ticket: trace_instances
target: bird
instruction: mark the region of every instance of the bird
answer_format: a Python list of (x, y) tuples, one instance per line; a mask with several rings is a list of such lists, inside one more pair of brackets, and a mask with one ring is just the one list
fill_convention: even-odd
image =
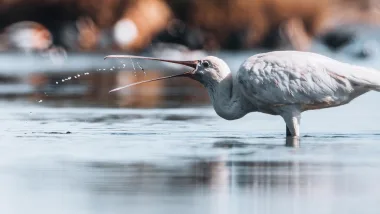
[(224, 60), (214, 56), (208, 56), (199, 60), (187, 61), (180, 61), (129, 55), (109, 55), (104, 58), (129, 58), (151, 60), (184, 65), (192, 68), (192, 70), (173, 75), (134, 83), (111, 90), (113, 92), (128, 87), (144, 83), (178, 77), (187, 77), (199, 82), (206, 88), (216, 114), (227, 120), (234, 120), (239, 119), (252, 112), (260, 112), (265, 114), (281, 116), (286, 124), (286, 137), (300, 139), (300, 131), (301, 114), (306, 111), (335, 107), (347, 104), (354, 99), (370, 91), (380, 91), (380, 73), (375, 69), (344, 63), (317, 53), (302, 51), (270, 51), (272, 52), (259, 53), (247, 58), (240, 66), (237, 72), (232, 72)]

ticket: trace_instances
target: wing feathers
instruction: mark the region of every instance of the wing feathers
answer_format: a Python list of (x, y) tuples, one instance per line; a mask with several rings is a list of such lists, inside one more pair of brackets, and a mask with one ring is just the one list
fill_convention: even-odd
[(344, 102), (359, 90), (361, 91), (373, 88), (380, 88), (380, 74), (376, 71), (356, 66), (351, 66), (317, 54), (302, 52), (282, 51), (284, 52), (271, 52), (266, 55), (259, 57), (253, 56), (243, 63), (237, 75), (237, 77), (242, 86), (243, 93), (250, 98), (266, 104), (306, 104), (325, 103)]

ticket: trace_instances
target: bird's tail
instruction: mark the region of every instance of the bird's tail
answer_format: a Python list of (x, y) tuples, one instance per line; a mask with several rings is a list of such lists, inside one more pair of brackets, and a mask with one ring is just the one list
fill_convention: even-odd
[(380, 92), (380, 71), (376, 71), (376, 73), (373, 78), (372, 80), (372, 84), (373, 84), (372, 90), (379, 92)]
[(380, 71), (378, 71), (374, 69), (364, 68), (362, 67), (358, 70), (361, 72), (350, 73), (352, 74), (348, 77), (351, 81), (363, 86), (367, 86), (370, 90), (372, 90), (380, 92)]

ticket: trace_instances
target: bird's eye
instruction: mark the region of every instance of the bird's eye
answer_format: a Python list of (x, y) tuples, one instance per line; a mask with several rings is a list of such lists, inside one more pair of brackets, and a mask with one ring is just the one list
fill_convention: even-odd
[(204, 68), (208, 68), (210, 66), (209, 62), (205, 61), (203, 63), (202, 61), (202, 65)]

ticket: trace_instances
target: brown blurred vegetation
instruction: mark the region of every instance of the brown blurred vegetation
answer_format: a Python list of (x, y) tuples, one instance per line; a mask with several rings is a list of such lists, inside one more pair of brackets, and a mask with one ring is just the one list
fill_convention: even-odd
[(194, 0), (186, 10), (187, 14), (185, 22), (195, 28), (201, 28), (205, 35), (205, 40), (204, 42), (206, 49), (217, 49), (236, 45), (235, 49), (241, 48), (264, 47), (271, 49), (281, 47), (283, 42), (287, 45), (297, 49), (307, 49), (307, 45), (313, 37), (323, 33), (340, 24), (347, 24), (357, 22), (371, 22), (376, 23), (379, 18), (378, 12), (376, 8), (378, 1), (370, 0), (276, 0), (257, 0), (253, 1), (247, 0)]
[[(221, 49), (244, 49), (262, 47), (271, 49), (280, 48), (307, 49), (311, 39), (340, 24), (362, 22), (378, 24), (378, 0), (372, 0), (250, 0), (96, 0), (0, 0), (0, 28), (4, 29), (10, 25), (22, 21), (33, 21), (41, 24), (46, 27), (48, 31), (52, 32), (54, 44), (61, 45), (68, 49), (93, 51), (98, 50), (122, 50), (134, 52), (138, 52), (148, 48), (151, 43), (156, 41), (178, 43), (185, 45), (192, 49), (216, 50)], [(130, 41), (115, 41), (115, 25), (124, 20), (128, 20), (128, 24), (132, 23), (132, 29), (136, 28), (137, 36), (130, 35)], [(132, 30), (125, 28), (126, 35)], [(71, 37), (66, 35), (66, 31), (70, 31)]]

